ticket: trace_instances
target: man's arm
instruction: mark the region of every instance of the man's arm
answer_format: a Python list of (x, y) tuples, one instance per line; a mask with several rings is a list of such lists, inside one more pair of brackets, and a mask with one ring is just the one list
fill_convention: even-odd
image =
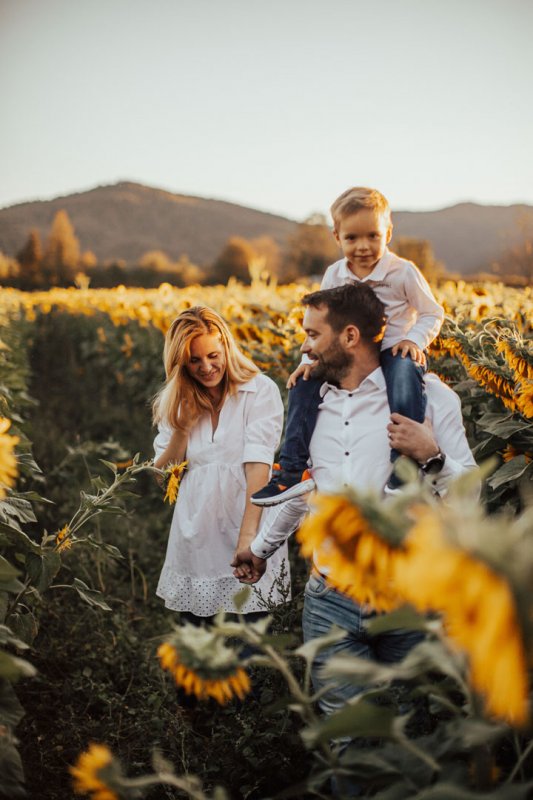
[(460, 475), (477, 466), (467, 441), (462, 418), (460, 401), (457, 395), (434, 375), (426, 375), (426, 386), (428, 401), (427, 418), (423, 425), (398, 414), (391, 415), (391, 422), (388, 427), (391, 445), (405, 455), (409, 456), (421, 464), (439, 452), (445, 453), (445, 460), (441, 471), (430, 476), (435, 491), (442, 496), (446, 493), (449, 482)]
[(277, 506), (270, 508), (263, 516), (259, 532), (248, 548), (238, 551), (233, 560), (234, 574), (241, 582), (254, 583), (260, 579), (266, 570), (266, 561), (288, 538), (298, 527), (308, 510), (307, 502), (303, 497), (299, 497)]

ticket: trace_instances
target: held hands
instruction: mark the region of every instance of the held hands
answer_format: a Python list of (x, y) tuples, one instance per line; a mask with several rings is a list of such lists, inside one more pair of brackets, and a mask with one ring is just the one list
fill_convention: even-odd
[(306, 363), (301, 363), (290, 375), (287, 381), (286, 386), (289, 390), (294, 387), (299, 377), (303, 375), (303, 380), (308, 380), (310, 376), (312, 370), (315, 365)]
[(404, 359), (408, 354), (414, 362), (426, 367), (426, 356), (421, 348), (410, 340), (406, 339), (400, 341), (392, 347), (392, 355), (395, 356), (399, 353)]
[(230, 565), (234, 568), (233, 574), (241, 583), (250, 584), (257, 583), (266, 571), (267, 561), (254, 555), (249, 547), (241, 550), (238, 548)]
[(387, 427), (390, 446), (404, 455), (411, 457), (421, 465), (439, 452), (439, 447), (435, 439), (429, 418), (425, 419), (424, 423), (419, 423), (400, 414), (394, 413), (390, 416), (391, 421)]

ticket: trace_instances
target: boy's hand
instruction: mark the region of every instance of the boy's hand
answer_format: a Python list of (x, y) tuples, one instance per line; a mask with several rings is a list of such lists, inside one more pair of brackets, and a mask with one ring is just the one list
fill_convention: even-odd
[(315, 365), (313, 364), (300, 364), (291, 374), (288, 379), (286, 386), (289, 389), (293, 388), (297, 381), (299, 377), (303, 375), (303, 380), (308, 380), (310, 376), (312, 370)]
[(392, 347), (392, 355), (396, 356), (399, 352), (402, 358), (405, 358), (408, 354), (413, 361), (423, 366), (426, 366), (426, 357), (423, 351), (420, 347), (410, 340), (406, 339), (407, 340), (402, 340)]

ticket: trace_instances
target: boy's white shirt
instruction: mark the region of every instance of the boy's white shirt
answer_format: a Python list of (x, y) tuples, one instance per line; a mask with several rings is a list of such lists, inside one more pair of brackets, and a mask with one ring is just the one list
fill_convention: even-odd
[(350, 269), (345, 258), (339, 260), (328, 267), (321, 282), (321, 289), (330, 289), (349, 283), (367, 283), (376, 293), (385, 306), (387, 324), (381, 350), (388, 349), (404, 339), (410, 339), (424, 351), (439, 333), (444, 317), (444, 310), (433, 296), (430, 286), (418, 268), (411, 262), (399, 257), (386, 248), (385, 253), (368, 276), (359, 279)]

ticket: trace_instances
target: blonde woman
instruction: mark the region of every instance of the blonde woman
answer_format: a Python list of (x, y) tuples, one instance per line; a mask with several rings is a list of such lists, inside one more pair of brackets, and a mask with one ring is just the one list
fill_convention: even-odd
[[(278, 387), (239, 351), (224, 320), (210, 308), (198, 306), (182, 312), (172, 323), (166, 337), (164, 349), (166, 381), (154, 400), (153, 415), (159, 431), (154, 443), (156, 467), (163, 468), (170, 463), (188, 462), (174, 510), (166, 556), (157, 591), (167, 607), (182, 613), (186, 619), (209, 618), (221, 609), (236, 612), (232, 597), (242, 586), (233, 575), (232, 561), (236, 552), (248, 546), (256, 535), (262, 511), (250, 503), (250, 496), (268, 481), (269, 472), (282, 430), (283, 407)], [(283, 559), (289, 568), (286, 550), (268, 562), (268, 569), (260, 587), (262, 595), (276, 604), (284, 602), (277, 579)], [(246, 614), (263, 611), (265, 607), (254, 592), (241, 611)]]

